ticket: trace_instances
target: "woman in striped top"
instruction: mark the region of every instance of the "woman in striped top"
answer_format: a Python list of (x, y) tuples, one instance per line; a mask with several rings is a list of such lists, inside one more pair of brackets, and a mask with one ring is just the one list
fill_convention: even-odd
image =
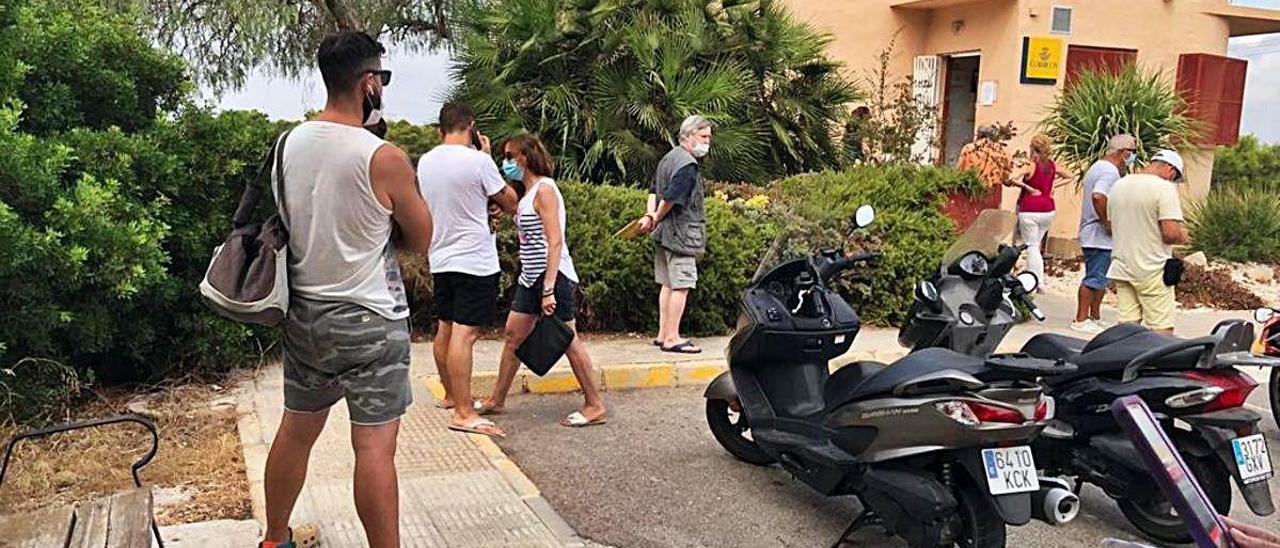
[(565, 353), (584, 395), (584, 406), (561, 420), (561, 425), (575, 427), (604, 424), (606, 410), (593, 374), (592, 361), (574, 326), (576, 292), (578, 279), (565, 239), (566, 214), (564, 200), (554, 180), (550, 178), (554, 166), (545, 145), (533, 134), (521, 134), (505, 143), (502, 171), (521, 196), (515, 218), (518, 236), (521, 268), (505, 330), (506, 339), (501, 358), (498, 378), (491, 397), (476, 404), (481, 414), (501, 412), (520, 363), (514, 352), (528, 336), (540, 315), (554, 315), (574, 329), (574, 338)]

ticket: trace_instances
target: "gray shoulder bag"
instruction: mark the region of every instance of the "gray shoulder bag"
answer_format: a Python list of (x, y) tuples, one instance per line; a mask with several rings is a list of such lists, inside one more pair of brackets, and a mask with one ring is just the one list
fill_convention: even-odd
[[(225, 317), (239, 322), (271, 326), (278, 325), (287, 314), (289, 302), (288, 265), (288, 222), (285, 201), (282, 156), (289, 132), (285, 131), (278, 139), (266, 157), (256, 177), (247, 184), (233, 218), (233, 230), (226, 240), (214, 249), (212, 259), (199, 288), (201, 294), (213, 310)], [(264, 180), (270, 180), (274, 164), (276, 194), (280, 197), (278, 212), (261, 223), (251, 223), (250, 219), (266, 186)]]

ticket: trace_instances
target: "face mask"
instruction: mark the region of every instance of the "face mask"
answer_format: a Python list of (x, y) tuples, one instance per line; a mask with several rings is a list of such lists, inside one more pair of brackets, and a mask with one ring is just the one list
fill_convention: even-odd
[(501, 169), (505, 177), (513, 181), (523, 181), (524, 175), (524, 169), (520, 166), (512, 159), (505, 159), (502, 165)]
[(376, 95), (371, 91), (367, 91), (363, 107), (364, 117), (363, 126), (368, 127), (377, 125), (383, 118), (383, 103), (381, 94)]
[(1126, 167), (1132, 168), (1136, 164), (1137, 158), (1136, 153), (1130, 153), (1126, 160)]
[(696, 158), (701, 158), (707, 155), (710, 147), (709, 143), (699, 143), (694, 146), (691, 154)]

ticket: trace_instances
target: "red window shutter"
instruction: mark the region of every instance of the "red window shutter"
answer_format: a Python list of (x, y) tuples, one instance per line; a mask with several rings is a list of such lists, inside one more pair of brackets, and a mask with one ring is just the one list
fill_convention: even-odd
[(1179, 59), (1177, 89), (1189, 105), (1189, 115), (1205, 124), (1205, 133), (1200, 144), (1211, 145), (1234, 145), (1238, 140), (1242, 110), (1245, 79), (1247, 71), (1247, 61), (1209, 54), (1182, 54)]
[(1113, 74), (1118, 74), (1126, 67), (1136, 61), (1137, 52), (1133, 50), (1072, 45), (1068, 49), (1065, 73), (1065, 86), (1068, 90), (1080, 77), (1083, 73), (1091, 71), (1104, 71)]

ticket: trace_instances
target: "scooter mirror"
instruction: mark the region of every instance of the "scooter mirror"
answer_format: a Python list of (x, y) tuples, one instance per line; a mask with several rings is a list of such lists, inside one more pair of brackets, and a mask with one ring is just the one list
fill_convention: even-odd
[(916, 289), (916, 294), (917, 298), (925, 302), (934, 303), (938, 302), (939, 296), (938, 291), (935, 285), (931, 282), (927, 280), (923, 280), (918, 283)]
[(1028, 293), (1035, 291), (1038, 287), (1040, 282), (1037, 275), (1031, 272), (1027, 271), (1017, 275), (1016, 278), (1020, 283), (1025, 291)]
[(1261, 324), (1268, 322), (1276, 315), (1276, 311), (1270, 308), (1259, 308), (1254, 311), (1254, 321)]
[(856, 209), (853, 219), (855, 226), (858, 228), (863, 228), (872, 224), (875, 218), (875, 209), (870, 205), (862, 205)]

